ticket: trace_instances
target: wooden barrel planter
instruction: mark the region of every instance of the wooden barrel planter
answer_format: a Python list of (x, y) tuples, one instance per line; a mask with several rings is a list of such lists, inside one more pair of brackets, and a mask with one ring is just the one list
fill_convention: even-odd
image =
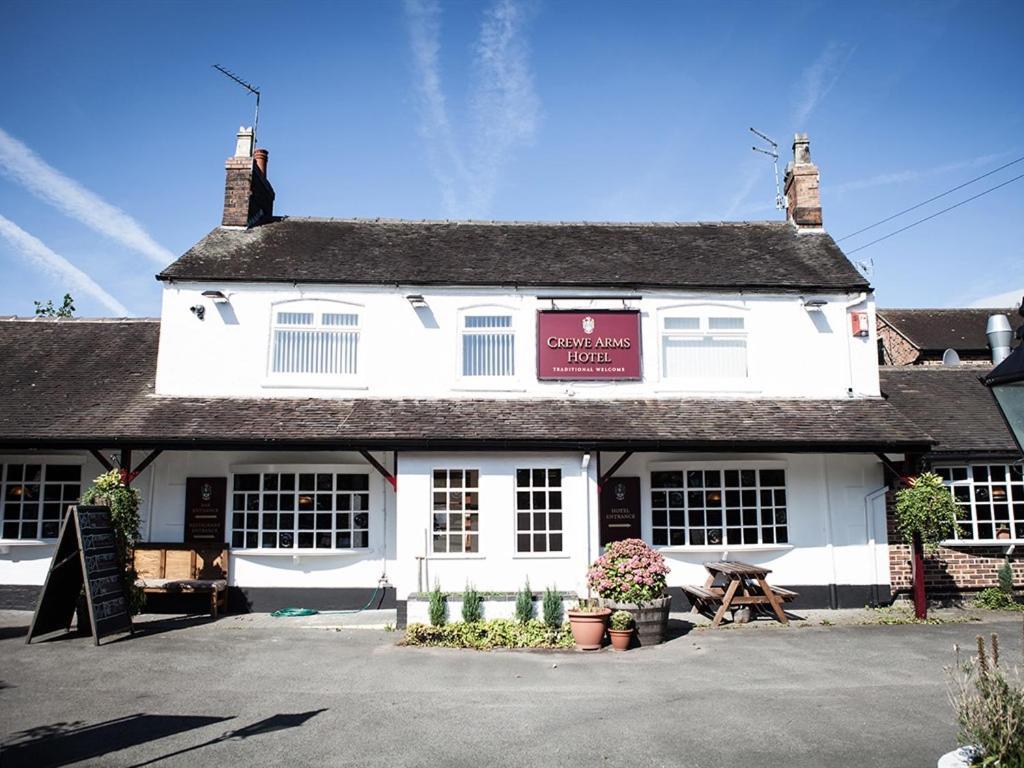
[(602, 604), (613, 611), (622, 610), (630, 613), (633, 617), (636, 630), (636, 644), (641, 647), (655, 645), (663, 643), (667, 637), (668, 625), (668, 618), (671, 601), (670, 595), (653, 600), (641, 606), (636, 604), (622, 603), (607, 599), (602, 600)]

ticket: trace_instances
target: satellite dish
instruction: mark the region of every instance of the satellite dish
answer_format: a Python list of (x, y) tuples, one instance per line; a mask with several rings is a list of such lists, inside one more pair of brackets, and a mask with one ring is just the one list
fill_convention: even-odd
[(961, 362), (960, 357), (954, 349), (950, 348), (943, 353), (942, 361), (942, 365), (948, 367), (954, 367), (960, 365)]

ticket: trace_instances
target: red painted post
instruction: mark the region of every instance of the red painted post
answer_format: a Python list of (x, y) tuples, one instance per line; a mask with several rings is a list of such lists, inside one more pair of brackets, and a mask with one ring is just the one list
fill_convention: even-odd
[(912, 567), (913, 593), (915, 616), (918, 620), (927, 620), (927, 602), (925, 584), (925, 573), (922, 541), (918, 533), (914, 533), (912, 541)]

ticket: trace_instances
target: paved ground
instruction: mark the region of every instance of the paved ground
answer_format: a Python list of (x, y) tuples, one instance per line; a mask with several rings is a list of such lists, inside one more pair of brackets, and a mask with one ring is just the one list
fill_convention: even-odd
[(24, 637), (31, 614), (0, 611), (0, 767), (63, 765), (126, 766), (427, 766), (811, 766), (934, 766), (939, 755), (956, 745), (943, 674), (954, 642), (969, 646), (977, 633), (999, 632), (1004, 658), (1022, 658), (1021, 618), (1003, 615), (972, 623), (935, 626), (825, 626), (810, 621), (786, 628), (707, 631), (674, 621), (679, 636), (663, 646), (617, 654), (478, 652), (394, 647), (399, 633), (252, 617), (147, 619), (136, 638), (95, 648), (89, 639), (73, 638), (25, 646)]

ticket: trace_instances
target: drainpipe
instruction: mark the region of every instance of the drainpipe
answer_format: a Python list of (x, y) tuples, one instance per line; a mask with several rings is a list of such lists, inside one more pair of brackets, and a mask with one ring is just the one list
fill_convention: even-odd
[(581, 468), (584, 472), (586, 505), (586, 532), (587, 554), (587, 564), (589, 565), (593, 557), (592, 549), (591, 500), (591, 486), (589, 468), (591, 457), (590, 451), (584, 453), (581, 462)]
[(827, 454), (822, 454), (823, 477), (825, 481), (826, 503), (826, 549), (831, 566), (831, 581), (829, 585), (829, 604), (831, 609), (838, 609), (837, 578), (837, 569), (834, 548), (834, 537), (832, 520), (831, 491), (828, 468), (828, 458)]
[(844, 313), (843, 323), (847, 341), (848, 361), (848, 396), (853, 397), (855, 393), (854, 388), (854, 369), (852, 351), (853, 338), (849, 322), (849, 309), (865, 301), (867, 297), (867, 292), (861, 292), (855, 300), (843, 303)]
[(871, 588), (873, 604), (879, 606), (878, 586), (879, 578), (877, 558), (877, 547), (873, 504), (876, 499), (884, 497), (888, 490), (888, 486), (884, 485), (865, 496), (866, 531), (871, 554), (872, 572), (872, 583)]

